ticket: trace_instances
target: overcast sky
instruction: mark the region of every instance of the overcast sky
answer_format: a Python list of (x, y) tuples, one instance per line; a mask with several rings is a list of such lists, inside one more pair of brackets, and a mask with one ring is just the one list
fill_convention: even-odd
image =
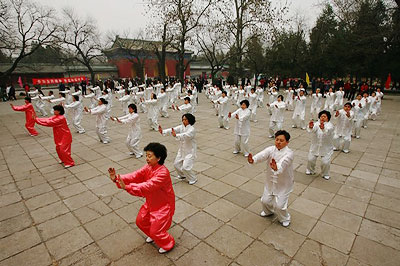
[[(53, 8), (58, 11), (65, 7), (72, 7), (80, 16), (89, 16), (96, 20), (100, 31), (105, 34), (108, 32), (117, 32), (122, 33), (127, 31), (132, 32), (137, 32), (146, 27), (146, 24), (152, 20), (146, 15), (147, 7), (144, 0), (116, 0), (112, 1), (106, 0), (32, 0), (39, 3)], [(320, 11), (320, 7), (317, 5), (320, 0), (291, 0), (292, 2), (290, 9), (292, 13), (298, 12), (306, 16), (306, 24), (309, 28), (313, 26)], [(272, 0), (277, 2), (282, 0)]]

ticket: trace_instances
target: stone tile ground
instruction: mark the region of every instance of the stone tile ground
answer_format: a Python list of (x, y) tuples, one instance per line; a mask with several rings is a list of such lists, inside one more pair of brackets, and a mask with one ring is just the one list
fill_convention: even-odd
[[(31, 138), (24, 129), (25, 118), (22, 113), (13, 112), (7, 103), (0, 103), (0, 265), (205, 265), (400, 265), (400, 96), (386, 96), (383, 105), (383, 113), (377, 121), (370, 121), (367, 129), (363, 129), (359, 140), (353, 139), (350, 154), (335, 152), (332, 159), (331, 180), (327, 181), (318, 176), (308, 176), (304, 174), (310, 137), (303, 130), (290, 128), (291, 112), (286, 112), (284, 126), (292, 136), (290, 146), (295, 152), (295, 187), (290, 199), (291, 225), (287, 228), (281, 227), (275, 218), (260, 218), (260, 198), (263, 188), (265, 165), (248, 166), (244, 156), (232, 154), (234, 123), (228, 131), (217, 128), (217, 119), (204, 95), (200, 95), (196, 126), (197, 131), (198, 157), (195, 167), (199, 181), (195, 186), (173, 180), (176, 197), (176, 211), (170, 231), (176, 239), (176, 247), (167, 255), (159, 255), (154, 245), (145, 243), (145, 237), (135, 225), (135, 217), (143, 201), (117, 189), (107, 178), (107, 167), (115, 167), (119, 173), (130, 172), (145, 164), (144, 158), (138, 159), (129, 156), (124, 143), (127, 131), (125, 127), (109, 122), (109, 133), (113, 141), (107, 145), (99, 143), (95, 131), (95, 118), (86, 114), (82, 121), (87, 133), (81, 136), (73, 131), (73, 157), (78, 165), (67, 170), (58, 164), (51, 129), (37, 126), (40, 136)], [(250, 146), (253, 154), (274, 143), (267, 137), (268, 116), (264, 107), (258, 110), (258, 123), (251, 123)], [(166, 164), (174, 177), (173, 161), (179, 144), (171, 137), (164, 137), (148, 128), (145, 115), (140, 114), (143, 136), (141, 147), (154, 140), (166, 144), (169, 153)], [(160, 124), (164, 127), (180, 124), (180, 113), (170, 111), (170, 119), (160, 118)], [(114, 101), (113, 114), (120, 114), (120, 105)], [(15, 104), (23, 104), (21, 99)]]

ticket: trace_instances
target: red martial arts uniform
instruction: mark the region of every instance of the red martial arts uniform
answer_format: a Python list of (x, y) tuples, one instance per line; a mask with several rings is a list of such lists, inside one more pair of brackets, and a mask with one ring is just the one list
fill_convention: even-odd
[[(148, 236), (153, 239), (157, 245), (167, 251), (174, 247), (175, 241), (173, 237), (167, 232), (171, 225), (173, 216), (175, 209), (175, 196), (169, 171), (164, 165), (158, 165), (154, 166), (147, 165), (132, 173), (124, 175), (121, 175), (121, 178), (126, 185), (126, 191), (134, 196), (145, 197), (146, 201), (139, 211), (136, 220), (137, 226)], [(118, 187), (120, 187), (117, 181), (116, 183)]]
[(25, 126), (31, 135), (36, 136), (38, 135), (38, 133), (35, 129), (34, 127), (35, 125), (35, 121), (33, 118), (33, 114), (35, 114), (35, 111), (32, 104), (30, 103), (20, 106), (12, 106), (12, 109), (16, 111), (23, 111), (25, 112), (26, 120)]
[(71, 150), (72, 136), (66, 120), (63, 115), (55, 115), (49, 118), (36, 118), (36, 123), (43, 126), (52, 127), (53, 129), (54, 141), (56, 145), (56, 150), (60, 160), (64, 163), (64, 166), (73, 166), (74, 162), (71, 156)]

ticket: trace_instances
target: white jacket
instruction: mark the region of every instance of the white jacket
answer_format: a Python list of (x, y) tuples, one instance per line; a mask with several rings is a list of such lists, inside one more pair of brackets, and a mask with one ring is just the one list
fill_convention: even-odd
[(154, 119), (158, 117), (159, 108), (158, 105), (157, 99), (150, 99), (152, 100), (147, 100), (143, 102), (147, 107), (147, 117), (150, 119)]
[(118, 119), (124, 124), (128, 125), (129, 127), (129, 131), (128, 135), (132, 138), (130, 139), (137, 139), (141, 138), (141, 134), (140, 119), (138, 114), (136, 113), (130, 113), (126, 115), (119, 118)]
[(315, 92), (313, 95), (312, 93), (312, 98), (311, 109), (316, 108), (322, 108), (322, 94), (320, 93), (316, 94)]
[[(293, 189), (294, 183), (293, 162), (294, 158), (294, 154), (292, 150), (287, 146), (279, 151), (275, 146), (271, 146), (258, 153), (253, 157), (254, 163), (263, 162), (265, 161), (267, 164), (267, 172), (266, 170), (267, 177), (265, 187), (266, 191), (268, 191), (268, 194), (281, 196), (288, 195)], [(272, 159), (276, 160), (277, 167), (277, 171), (274, 171), (269, 165)]]
[(294, 108), (293, 118), (298, 115), (299, 115), (302, 120), (306, 119), (305, 118), (305, 114), (306, 102), (307, 99), (306, 96), (302, 95), (304, 96), (296, 96), (294, 100), (295, 104), (295, 110)]
[(329, 93), (326, 93), (326, 98), (325, 102), (324, 109), (328, 111), (332, 111), (335, 103), (335, 93), (331, 92), (327, 92)]
[(65, 106), (67, 109), (71, 109), (73, 112), (73, 114), (74, 118), (78, 118), (82, 116), (83, 112), (83, 106), (81, 102), (79, 101), (75, 101), (70, 104), (65, 105)]
[(104, 128), (108, 119), (107, 110), (107, 106), (104, 104), (103, 104), (91, 109), (91, 113), (92, 115), (96, 115), (96, 127), (99, 128)]
[[(231, 118), (235, 119), (236, 121), (234, 132), (235, 135), (248, 136), (250, 135), (250, 120), (251, 112), (249, 108), (244, 109), (240, 108), (231, 114)], [(239, 117), (239, 119), (236, 119), (235, 117), (237, 113)]]
[(320, 122), (318, 119), (318, 121), (314, 123), (314, 126), (311, 130), (307, 125), (307, 131), (311, 133), (312, 135), (310, 148), (309, 152), (314, 155), (319, 156), (325, 156), (333, 152), (333, 141), (334, 127), (332, 123), (328, 122), (324, 123), (324, 127), (323, 131), (320, 127)]
[[(197, 148), (197, 144), (195, 138), (196, 133), (195, 128), (191, 125), (190, 124), (185, 127), (182, 123), (181, 125), (174, 127), (174, 129), (176, 133), (176, 139), (181, 142), (180, 143), (179, 150), (178, 149), (176, 160), (192, 159), (196, 158)], [(163, 135), (171, 134), (173, 128), (169, 128), (171, 129), (163, 130)]]
[(335, 92), (336, 99), (335, 100), (335, 105), (340, 106), (340, 107), (343, 106), (344, 91), (339, 91), (341, 90)]
[[(361, 99), (360, 101), (356, 99), (357, 100), (353, 100), (352, 102), (354, 113), (354, 120), (363, 120), (365, 116), (364, 112), (365, 104), (363, 100)], [(361, 107), (359, 106), (361, 103)]]
[(219, 102), (219, 108), (218, 110), (219, 116), (227, 117), (229, 112), (228, 99), (228, 98), (226, 95), (225, 97), (221, 97), (216, 101)]
[(283, 122), (284, 118), (284, 114), (286, 106), (285, 102), (281, 101), (280, 102), (276, 101), (271, 104), (270, 105), (272, 114), (270, 120), (271, 121)]
[(350, 117), (347, 117), (346, 113), (347, 112), (342, 109), (340, 110), (339, 111), (339, 116), (334, 118), (337, 120), (335, 131), (335, 134), (339, 136), (351, 138), (352, 131), (353, 125), (354, 112), (351, 109), (350, 112)]
[(249, 103), (249, 109), (253, 110), (253, 109), (257, 107), (257, 101), (258, 95), (255, 93), (249, 93), (248, 97)]

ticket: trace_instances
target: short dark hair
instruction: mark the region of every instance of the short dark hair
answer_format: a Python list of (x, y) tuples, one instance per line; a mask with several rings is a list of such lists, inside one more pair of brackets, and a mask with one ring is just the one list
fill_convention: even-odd
[(275, 138), (281, 135), (283, 135), (285, 137), (286, 141), (289, 141), (291, 136), (290, 135), (287, 131), (283, 130), (278, 130), (275, 134)]
[(188, 94), (192, 94), (192, 90), (188, 90), (187, 92)]
[(153, 97), (153, 99), (157, 99), (157, 95), (154, 93), (152, 93)]
[(181, 116), (183, 117), (181, 118), (186, 117), (189, 122), (190, 125), (194, 125), (196, 121), (195, 118), (195, 116), (189, 113), (187, 113)]
[(61, 105), (57, 105), (53, 106), (53, 108), (54, 111), (59, 111), (60, 115), (64, 115), (65, 112), (63, 106)]
[(351, 102), (347, 102), (343, 105), (346, 106), (346, 105), (351, 107), (349, 108), (352, 108), (352, 106)]
[(328, 118), (328, 121), (330, 121), (331, 117), (331, 115), (329, 111), (325, 110), (324, 110), (320, 112), (319, 111), (318, 118), (319, 118), (324, 114), (326, 114)]
[(49, 91), (50, 94), (54, 94), (52, 90)]
[(247, 100), (242, 100), (240, 103), (240, 105), (245, 104), (248, 109), (249, 106), (249, 101)]
[(135, 114), (136, 112), (137, 114), (137, 106), (136, 105), (132, 103), (133, 104), (129, 104), (128, 107), (128, 108), (132, 108)]
[(144, 151), (149, 151), (153, 152), (156, 157), (159, 158), (158, 164), (163, 165), (165, 160), (167, 157), (167, 150), (165, 146), (159, 143), (153, 143), (150, 143), (144, 147)]
[(190, 97), (185, 97), (184, 100), (186, 100), (190, 103), (191, 102)]
[(100, 101), (104, 104), (108, 104), (108, 101), (103, 98), (99, 98)]
[(282, 95), (280, 95), (276, 98), (281, 98), (282, 102), (284, 100), (284, 96)]
[(77, 101), (79, 101), (79, 96), (77, 95), (73, 95), (73, 98)]
[(31, 102), (31, 98), (28, 96), (27, 95), (24, 99), (24, 100), (29, 102), (30, 104)]
[(224, 90), (223, 89), (221, 93), (227, 95), (227, 92)]

